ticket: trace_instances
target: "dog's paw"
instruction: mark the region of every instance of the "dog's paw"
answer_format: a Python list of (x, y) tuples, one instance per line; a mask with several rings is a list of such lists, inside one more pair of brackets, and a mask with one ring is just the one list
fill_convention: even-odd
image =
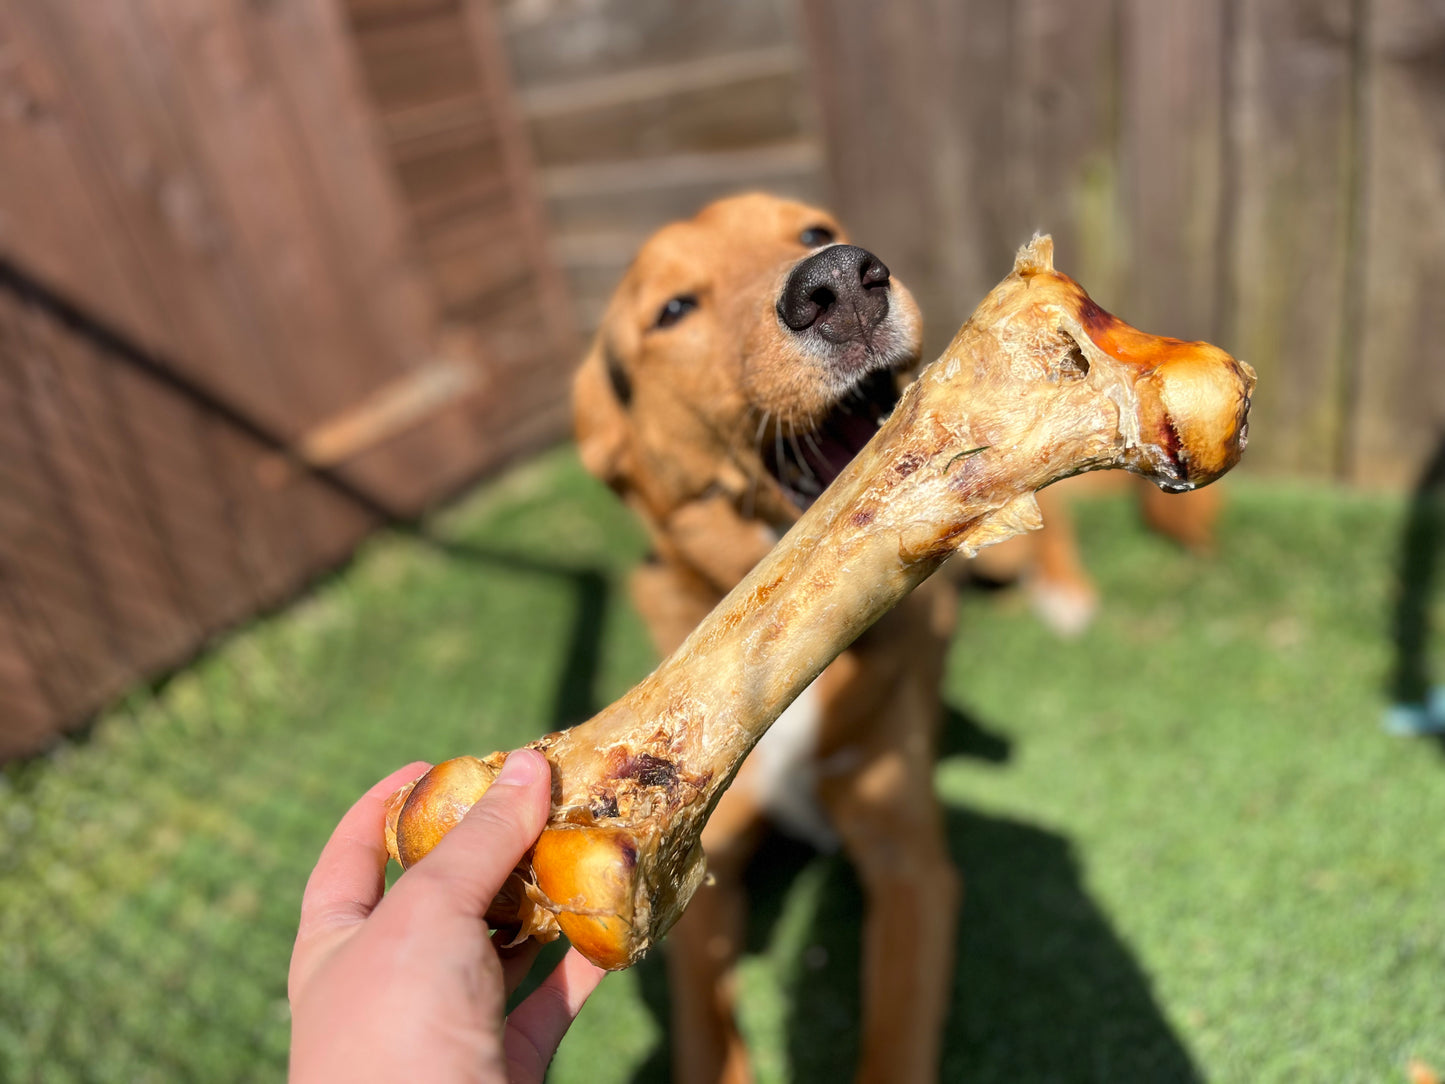
[(1028, 591), (1031, 604), (1036, 614), (1056, 635), (1066, 638), (1077, 638), (1091, 625), (1097, 613), (1099, 603), (1096, 591), (1086, 584), (1052, 582), (1036, 580), (1029, 583)]

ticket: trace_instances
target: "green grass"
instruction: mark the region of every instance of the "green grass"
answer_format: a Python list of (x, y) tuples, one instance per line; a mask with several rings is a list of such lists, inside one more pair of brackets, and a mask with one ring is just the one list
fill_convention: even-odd
[[(1061, 643), (1042, 629), (1013, 595), (969, 596), (952, 655), (947, 697), (959, 713), (938, 772), (955, 854), (968, 882), (944, 1078), (986, 1081), (1401, 1081), (1410, 1056), (1445, 1065), (1445, 758), (1436, 744), (1386, 737), (1378, 728), (1392, 653), (1388, 630), (1402, 502), (1247, 480), (1234, 484), (1219, 558), (1198, 563), (1138, 527), (1126, 502), (1106, 499), (1080, 508), (1082, 542), (1107, 604), (1086, 639)], [(620, 693), (653, 662), (622, 585), (644, 544), (630, 520), (562, 451), (509, 474), (442, 519), (447, 548), (387, 535), (287, 613), (256, 623), (154, 693), (138, 693), (78, 740), (0, 777), (0, 1080), (265, 1080), (282, 1076), (287, 1039), (285, 973), (300, 887), (333, 823), (358, 792), (401, 762), (513, 746)], [(754, 867), (751, 951), (743, 964), (741, 1016), (763, 1081), (847, 1079), (856, 1049), (859, 887), (844, 862), (780, 841)], [(608, 979), (563, 1044), (552, 1079), (567, 1084), (666, 1078), (662, 969), (652, 962)], [(1432, 672), (1445, 679), (1445, 633), (1437, 633)]]

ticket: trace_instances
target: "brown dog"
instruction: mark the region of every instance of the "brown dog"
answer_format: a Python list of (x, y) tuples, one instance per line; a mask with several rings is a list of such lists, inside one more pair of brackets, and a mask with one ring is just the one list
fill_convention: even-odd
[[(633, 576), (633, 595), (660, 651), (668, 654), (765, 553), (877, 428), (918, 359), (921, 319), (910, 295), (872, 254), (848, 244), (831, 215), (761, 194), (722, 200), (649, 239), (624, 277), (574, 385), (576, 429), (583, 462), (639, 513), (652, 538), (653, 558)], [(732, 972), (744, 935), (743, 869), (767, 820), (816, 839), (835, 837), (855, 864), (866, 891), (861, 1081), (923, 1081), (935, 1078), (950, 979), (959, 882), (949, 858), (932, 781), (942, 665), (955, 614), (953, 589), (939, 576), (926, 584), (839, 657), (769, 731), (725, 794), (702, 837), (713, 882), (700, 890), (668, 940), (676, 1079), (685, 1082), (749, 1080), (748, 1059), (733, 1017)]]

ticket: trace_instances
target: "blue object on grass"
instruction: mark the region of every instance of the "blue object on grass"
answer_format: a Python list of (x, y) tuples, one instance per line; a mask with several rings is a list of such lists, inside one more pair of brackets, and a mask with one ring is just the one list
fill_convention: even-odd
[(1402, 736), (1434, 735), (1445, 734), (1445, 685), (1431, 689), (1424, 703), (1397, 703), (1390, 706), (1386, 711), (1383, 723), (1384, 729), (1389, 733)]

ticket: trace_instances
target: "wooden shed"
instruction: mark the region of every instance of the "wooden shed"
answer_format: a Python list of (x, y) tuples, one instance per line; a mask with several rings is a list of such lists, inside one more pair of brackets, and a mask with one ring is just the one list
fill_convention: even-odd
[(23, 0), (0, 7), (0, 577), (0, 757), (37, 749), (138, 679), (189, 658), (215, 631), (287, 597), (381, 522), (411, 518), (487, 470), (557, 437), (566, 425), (565, 380), (578, 351), (565, 286), (547, 254), (537, 190), (491, 7), (480, 0), (424, 5), (292, 0), (282, 3)]
[(1253, 363), (1261, 377), (1248, 468), (1375, 485), (1406, 485), (1445, 437), (1445, 10), (1443, 0), (742, 0), (718, 5), (666, 0), (8, 0), (0, 23), (0, 757), (38, 749), (138, 678), (184, 661), (218, 630), (287, 597), (379, 523), (414, 517), (483, 473), (566, 432), (565, 378), (634, 249), (651, 230), (726, 192), (757, 187), (827, 204), (915, 290), (938, 346), (1008, 266), (1013, 249), (1036, 228), (1056, 234), (1060, 261), (1104, 303), (1146, 329), (1215, 340)]

